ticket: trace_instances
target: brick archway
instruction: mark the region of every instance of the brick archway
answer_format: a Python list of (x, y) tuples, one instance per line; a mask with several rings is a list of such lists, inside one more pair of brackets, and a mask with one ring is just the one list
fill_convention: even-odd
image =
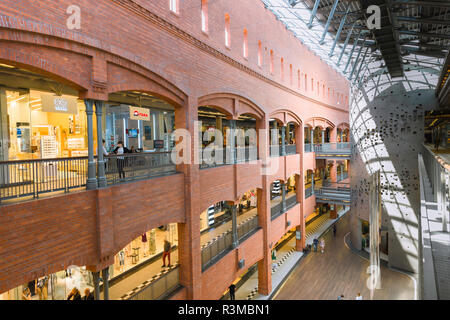
[(335, 125), (332, 122), (327, 119), (320, 117), (313, 117), (306, 121), (306, 124), (311, 127), (314, 128), (319, 127), (323, 130), (325, 130), (327, 128), (335, 129)]
[(235, 94), (227, 93), (215, 93), (198, 98), (198, 106), (210, 106), (216, 108), (224, 113), (231, 119), (237, 120), (239, 116), (245, 114), (253, 116), (255, 119), (260, 120), (265, 116), (265, 112), (252, 101), (244, 97)]
[(289, 110), (285, 109), (280, 109), (270, 114), (270, 118), (276, 119), (281, 122), (284, 126), (288, 124), (289, 123), (293, 123), (298, 126), (302, 124), (302, 121), (296, 114)]

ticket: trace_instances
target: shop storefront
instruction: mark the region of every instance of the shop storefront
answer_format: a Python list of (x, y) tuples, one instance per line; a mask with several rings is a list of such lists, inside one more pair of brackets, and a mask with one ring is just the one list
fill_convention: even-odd
[[(115, 278), (128, 271), (138, 266), (148, 263), (163, 252), (165, 240), (169, 241), (172, 247), (177, 246), (178, 244), (178, 235), (177, 224), (173, 223), (153, 229), (143, 234), (135, 239), (124, 248), (115, 256), (114, 265), (111, 266), (109, 274), (110, 280)], [(171, 265), (175, 264), (175, 258), (172, 254), (171, 259)]]
[(122, 104), (107, 103), (104, 114), (106, 123), (104, 135), (108, 152), (113, 151), (119, 141), (123, 141), (125, 148), (143, 152), (150, 151), (170, 151), (174, 146), (174, 142), (172, 139), (172, 134), (175, 129), (175, 120), (174, 111), (157, 109), (150, 106), (138, 106)]
[(85, 289), (89, 289), (93, 293), (93, 278), (92, 273), (88, 271), (85, 267), (78, 267), (74, 266), (69, 269), (57, 272), (53, 274), (36, 279), (1, 294), (0, 295), (0, 300), (66, 300), (73, 288), (77, 288), (79, 291), (81, 296), (84, 296)]
[(75, 96), (63, 95), (58, 96), (50, 92), (31, 90), (8, 90), (0, 87), (1, 108), (2, 118), (2, 141), (8, 142), (2, 144), (1, 161), (16, 160), (43, 159), (66, 157), (74, 157), (87, 156), (87, 135), (85, 109), (84, 103)]

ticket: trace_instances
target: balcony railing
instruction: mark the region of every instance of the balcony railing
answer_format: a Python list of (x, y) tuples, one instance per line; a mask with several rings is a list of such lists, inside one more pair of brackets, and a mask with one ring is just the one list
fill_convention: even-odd
[(307, 152), (313, 152), (313, 145), (309, 143), (305, 143), (304, 146), (304, 151)]
[(130, 295), (121, 299), (130, 300), (156, 300), (160, 299), (177, 287), (179, 284), (179, 267), (177, 266), (170, 270), (157, 279), (153, 280), (142, 288)]
[(310, 185), (310, 187), (305, 189), (305, 198), (310, 198), (308, 197), (312, 196), (312, 188)]
[(318, 202), (325, 202), (338, 204), (343, 205), (350, 205), (351, 195), (351, 191), (349, 183), (327, 183), (325, 182), (322, 187), (315, 190), (316, 200)]
[(38, 198), (39, 195), (59, 191), (69, 192), (72, 189), (83, 187), (86, 185), (86, 181), (88, 164), (88, 157), (78, 157), (76, 158), (35, 159), (31, 160), (9, 161), (0, 162), (0, 201), (10, 199), (26, 197)]
[(105, 157), (105, 173), (108, 184), (115, 184), (121, 182), (133, 180), (146, 179), (167, 174), (172, 174), (176, 172), (176, 168), (171, 159), (171, 152), (149, 152), (147, 153), (134, 153), (130, 154), (116, 155)]
[(201, 169), (211, 168), (239, 163), (254, 161), (258, 160), (258, 152), (257, 147), (239, 147), (235, 148), (233, 154), (231, 148), (227, 147), (225, 148), (214, 148), (206, 155), (204, 151), (205, 149), (201, 150), (202, 154), (201, 156), (202, 162), (200, 165)]
[(296, 145), (294, 144), (289, 144), (285, 146), (286, 154), (287, 155), (293, 155), (297, 153)]
[(271, 220), (273, 220), (287, 211), (298, 203), (297, 199), (297, 195), (295, 193), (293, 194), (287, 195), (285, 201), (285, 211), (282, 210), (283, 206), (282, 202), (280, 202), (272, 206), (271, 207)]
[(350, 143), (326, 143), (322, 144), (315, 144), (314, 146), (314, 150), (316, 153), (319, 152), (339, 152), (337, 153), (344, 152), (349, 152), (350, 150)]
[[(221, 255), (228, 250), (232, 249), (233, 241), (233, 237), (232, 230), (228, 230), (228, 231), (218, 238), (213, 241), (202, 247), (202, 270), (204, 270), (216, 262)], [(238, 240), (241, 240), (248, 235), (255, 231), (258, 227), (258, 219), (257, 215), (256, 215), (240, 223), (237, 227), (237, 232)]]
[(273, 157), (277, 157), (282, 156), (282, 146), (280, 145), (271, 145), (270, 148), (270, 156)]

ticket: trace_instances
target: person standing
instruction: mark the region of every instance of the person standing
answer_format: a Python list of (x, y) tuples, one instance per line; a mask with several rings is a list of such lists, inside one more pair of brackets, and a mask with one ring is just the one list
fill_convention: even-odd
[[(120, 180), (123, 176), (123, 180), (125, 177), (124, 167), (125, 163), (125, 158), (122, 156), (118, 156), (117, 159), (117, 166)], [(129, 153), (129, 150), (125, 147), (124, 146), (122, 141), (119, 141), (117, 145), (117, 146), (113, 152), (118, 155), (122, 155), (125, 153)]]
[(344, 300), (344, 295), (342, 294), (339, 296), (338, 296), (337, 300)]
[(230, 300), (235, 300), (235, 292), (236, 286), (233, 284), (232, 283), (229, 287)]
[(363, 299), (360, 293), (359, 292), (355, 299), (356, 300), (363, 300)]
[(336, 237), (337, 228), (335, 223), (333, 226), (333, 236)]
[(168, 259), (168, 267), (171, 267), (170, 256), (171, 248), (171, 244), (166, 238), (164, 241), (163, 259), (163, 263), (162, 267), (166, 267), (166, 262), (165, 264), (166, 256)]
[(321, 239), (320, 241), (321, 253), (324, 253), (325, 243), (324, 239)]
[(313, 242), (314, 252), (317, 252), (318, 240), (317, 238), (314, 238)]

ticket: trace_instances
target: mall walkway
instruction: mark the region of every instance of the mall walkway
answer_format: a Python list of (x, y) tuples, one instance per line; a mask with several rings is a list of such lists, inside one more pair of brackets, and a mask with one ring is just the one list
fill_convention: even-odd
[[(295, 250), (296, 239), (292, 238), (280, 248), (277, 251), (277, 258), (272, 265), (272, 286), (273, 290), (271, 294), (273, 294), (277, 288), (283, 281), (300, 260), (304, 254)], [(323, 214), (311, 221), (306, 227), (306, 244), (312, 244), (314, 238), (318, 238), (338, 220), (348, 212), (349, 208), (339, 211), (337, 219), (330, 219), (328, 214)], [(256, 272), (236, 290), (236, 300), (268, 300), (270, 295), (266, 296), (258, 294), (258, 273)], [(284, 240), (283, 237), (280, 241)]]
[[(280, 300), (336, 300), (339, 295), (343, 294), (345, 298), (352, 300), (360, 292), (364, 300), (370, 297), (369, 290), (366, 285), (368, 275), (366, 271), (369, 265), (368, 261), (350, 250), (344, 242), (344, 237), (350, 232), (350, 216), (346, 214), (337, 224), (337, 235), (335, 240), (331, 232), (326, 233), (323, 237), (326, 243), (324, 254), (313, 252), (304, 257), (291, 274), (273, 299)], [(415, 299), (415, 283), (410, 277), (382, 266), (381, 271), (381, 289), (375, 291), (374, 299), (383, 300), (398, 300)]]

